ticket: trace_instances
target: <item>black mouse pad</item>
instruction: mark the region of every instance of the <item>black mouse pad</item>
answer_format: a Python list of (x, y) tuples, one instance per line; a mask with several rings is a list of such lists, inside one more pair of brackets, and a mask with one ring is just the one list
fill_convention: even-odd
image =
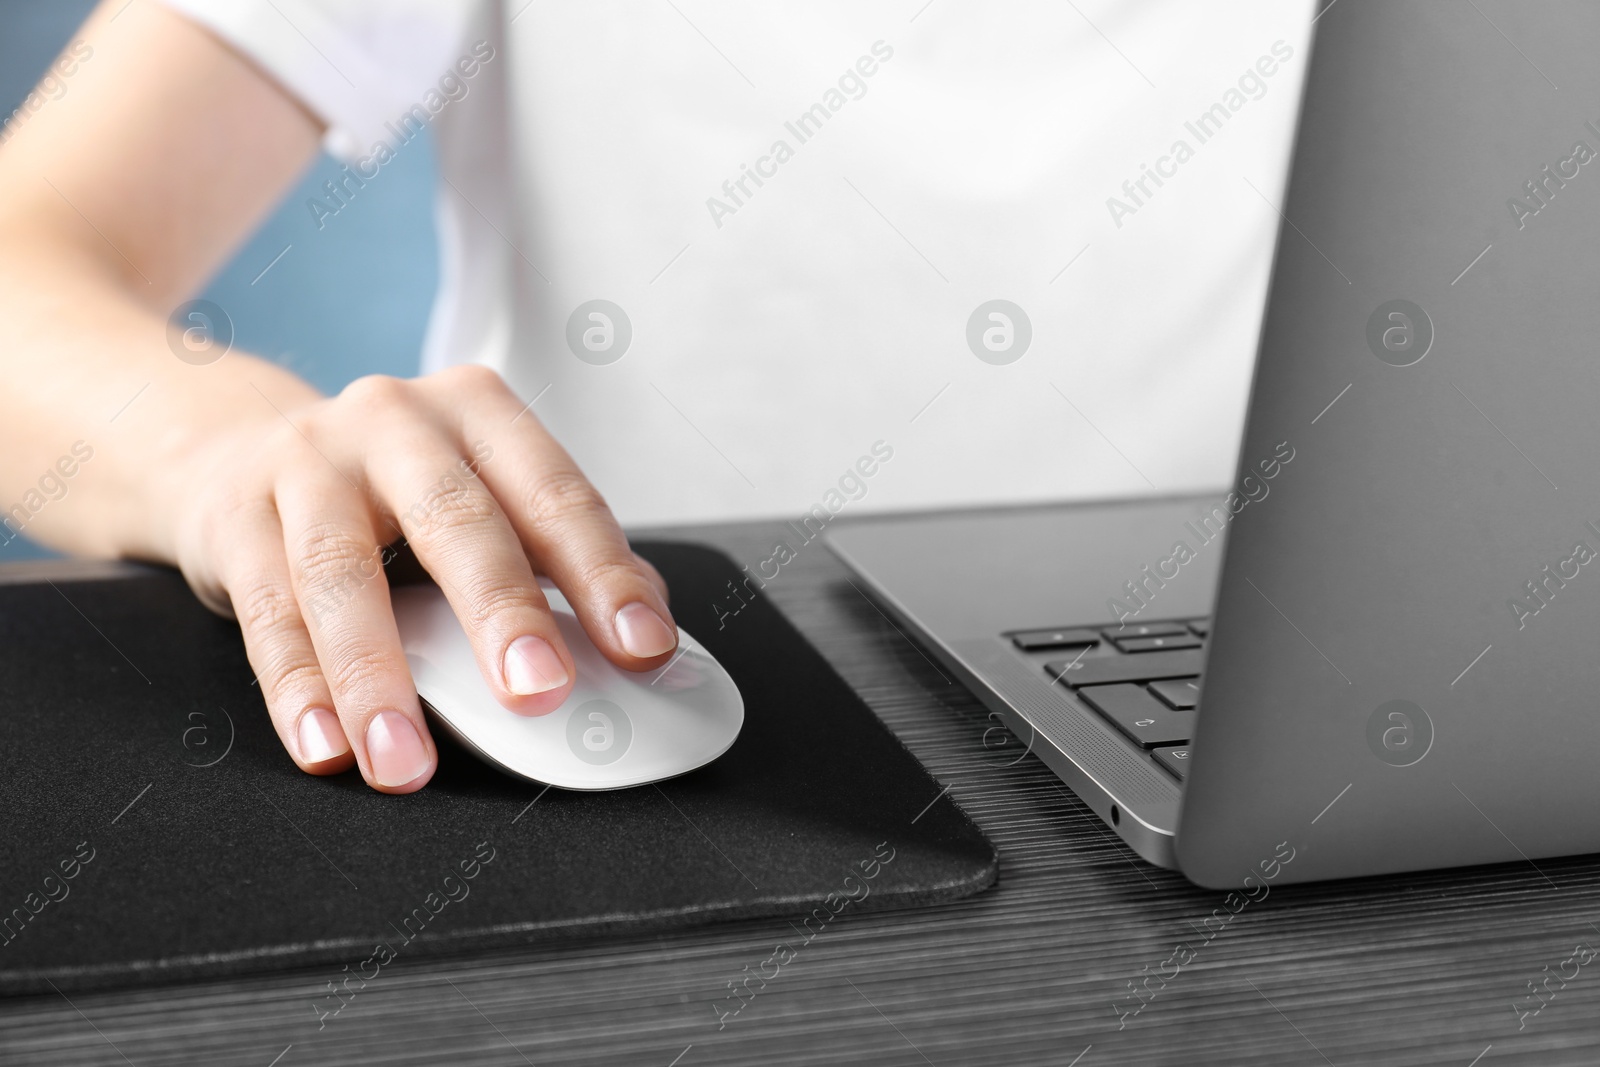
[(747, 723), (731, 751), (706, 768), (663, 784), (610, 793), (568, 793), (504, 775), (439, 737), (441, 767), (428, 787), (404, 798), (376, 794), (354, 772), (331, 778), (306, 776), (291, 763), (270, 726), (235, 624), (207, 613), (175, 573), (155, 571), (123, 579), (0, 586), (0, 809), (6, 821), (0, 879), (0, 993), (51, 991), (202, 978), (281, 967), (323, 966), (347, 991), (404, 960), (554, 938), (654, 931), (717, 920), (782, 916), (815, 930), (856, 912), (948, 901), (993, 884), (998, 860), (990, 843), (806, 640), (763, 596), (716, 624), (740, 570), (722, 553), (693, 544), (637, 544), (667, 578), (678, 619), (725, 665), (744, 695)]

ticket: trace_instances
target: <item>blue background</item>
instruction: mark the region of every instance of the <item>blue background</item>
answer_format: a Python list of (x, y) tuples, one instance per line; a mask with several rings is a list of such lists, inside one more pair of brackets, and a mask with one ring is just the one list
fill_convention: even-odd
[[(341, 167), (323, 155), (272, 216), (202, 294), (225, 309), (234, 323), (236, 347), (279, 362), (327, 392), (336, 392), (351, 380), (371, 372), (410, 376), (417, 372), (422, 337), (437, 281), (437, 256), (431, 209), (435, 175), (432, 140), (427, 133), (407, 145), (319, 231), (306, 203)], [(0, 107), (8, 118), (94, 5), (90, 0), (5, 0), (0, 3)], [(0, 549), (0, 562), (51, 555), (19, 537)], [(292, 248), (256, 285), (250, 284), (287, 245)], [(203, 166), (203, 148), (195, 154)]]

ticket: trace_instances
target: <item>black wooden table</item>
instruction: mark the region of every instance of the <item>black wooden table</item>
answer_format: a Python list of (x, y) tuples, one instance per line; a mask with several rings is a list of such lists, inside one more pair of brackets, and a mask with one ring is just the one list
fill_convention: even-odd
[[(185, 1064), (296, 1067), (312, 1064), (632, 1064), (686, 1067), (714, 1064), (1041, 1064), (1094, 1067), (1110, 1064), (1595, 1064), (1600, 1055), (1600, 861), (1586, 858), (1274, 890), (1220, 928), (1205, 923), (1224, 898), (1138, 860), (1069, 792), (873, 606), (820, 544), (807, 545), (766, 590), (996, 842), (1002, 858), (999, 886), (958, 904), (896, 913), (843, 915), (721, 1030), (713, 1005), (727, 1001), (728, 983), (761, 963), (792, 930), (784, 921), (729, 924), (652, 938), (575, 943), (438, 962), (399, 963), (320, 1033), (311, 1004), (325, 976), (303, 972), (147, 990), (0, 1000), (0, 1064)], [(721, 546), (743, 563), (769, 556), (777, 523), (665, 532)], [(711, 608), (674, 605), (690, 632), (714, 622)]]

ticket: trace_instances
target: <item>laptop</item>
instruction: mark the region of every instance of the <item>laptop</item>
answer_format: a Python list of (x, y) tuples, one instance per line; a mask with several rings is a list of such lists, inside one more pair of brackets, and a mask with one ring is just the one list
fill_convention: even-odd
[(1600, 850), (1594, 792), (1600, 781), (1600, 65), (1600, 4), (1335, 0), (1318, 17), (1235, 481), (1201, 496), (868, 519), (830, 527), (826, 540), (879, 605), (982, 700), (1005, 729), (974, 727), (999, 762), (1037, 755), (1139, 855), (1207, 887), (1234, 889), (1474, 864), (1519, 862)]

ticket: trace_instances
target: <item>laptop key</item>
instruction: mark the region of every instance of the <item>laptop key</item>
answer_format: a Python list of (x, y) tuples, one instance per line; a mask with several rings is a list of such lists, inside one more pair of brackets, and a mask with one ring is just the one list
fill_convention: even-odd
[(1192, 735), (1195, 713), (1170, 710), (1140, 686), (1131, 683), (1080, 688), (1078, 695), (1128, 737), (1145, 748), (1185, 744)]
[(1107, 640), (1115, 641), (1122, 639), (1145, 637), (1186, 635), (1188, 631), (1184, 623), (1178, 622), (1154, 622), (1141, 624), (1125, 624), (1119, 627), (1106, 627), (1101, 630)]
[(1150, 683), (1149, 690), (1175, 710), (1191, 710), (1196, 707), (1199, 694), (1199, 678), (1183, 678), (1157, 681)]
[(1201, 675), (1204, 657), (1200, 649), (1156, 651), (1126, 656), (1086, 656), (1073, 660), (1048, 661), (1043, 669), (1051, 679), (1074, 688), (1093, 685), (1189, 677)]
[(1181, 747), (1161, 747), (1154, 749), (1151, 753), (1157, 762), (1181, 781), (1186, 778), (1187, 764), (1190, 758), (1190, 749), (1186, 746)]
[(1166, 649), (1185, 649), (1202, 647), (1203, 642), (1199, 637), (1185, 633), (1180, 635), (1168, 636), (1121, 638), (1114, 642), (1119, 649), (1126, 653), (1142, 653)]
[(1082, 628), (1059, 628), (1061, 629), (1017, 632), (1009, 635), (1014, 645), (1022, 651), (1039, 651), (1066, 648), (1092, 646), (1099, 643), (1100, 637), (1094, 630)]

